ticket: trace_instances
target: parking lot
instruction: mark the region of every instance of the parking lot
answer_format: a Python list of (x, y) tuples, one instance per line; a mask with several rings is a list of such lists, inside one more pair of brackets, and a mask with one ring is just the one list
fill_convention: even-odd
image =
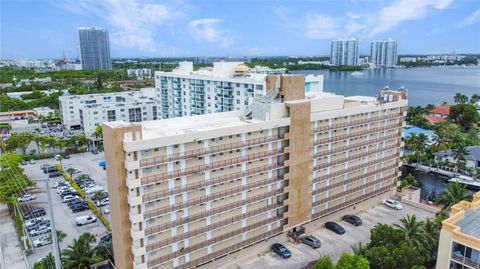
[(291, 251), (292, 255), (289, 259), (283, 259), (277, 254), (270, 251), (265, 251), (256, 255), (246, 256), (232, 264), (232, 263), (222, 266), (217, 266), (216, 269), (225, 269), (229, 268), (244, 269), (255, 269), (259, 268), (266, 269), (276, 269), (280, 268), (285, 269), (289, 268), (294, 269), (303, 268), (308, 269), (307, 265), (311, 262), (317, 260), (324, 255), (330, 255), (335, 262), (343, 252), (351, 252), (351, 246), (360, 242), (368, 243), (370, 236), (370, 230), (378, 223), (390, 224), (399, 223), (399, 220), (409, 214), (415, 214), (419, 220), (423, 220), (429, 217), (434, 217), (433, 213), (404, 204), (403, 205), (403, 210), (394, 210), (381, 205), (376, 206), (370, 209), (356, 214), (364, 221), (361, 226), (354, 226), (344, 221), (338, 220), (334, 220), (345, 229), (346, 233), (341, 236), (325, 228), (321, 228), (312, 232), (307, 232), (307, 235), (312, 235), (321, 240), (321, 247), (316, 250), (304, 244), (295, 244), (290, 241), (282, 244)]
[[(61, 198), (57, 193), (53, 185), (55, 181), (63, 180), (62, 176), (50, 179), (50, 190), (56, 226), (57, 230), (61, 230), (67, 235), (60, 245), (62, 250), (72, 243), (81, 233), (88, 232), (93, 234), (99, 238), (108, 232), (100, 221), (80, 227), (76, 226), (75, 221), (77, 217), (85, 215), (93, 215), (91, 210), (75, 213), (73, 213), (67, 205), (62, 202)], [(106, 177), (105, 172), (98, 164), (103, 158), (103, 153), (95, 155), (90, 152), (86, 153), (71, 155), (71, 158), (62, 160), (62, 164), (65, 169), (69, 167), (79, 168), (84, 174), (88, 174), (94, 180), (96, 184), (100, 185), (107, 191)], [(40, 168), (42, 164), (55, 164), (54, 159), (39, 160), (34, 164), (28, 164), (21, 167), (25, 169), (25, 174), (32, 180), (36, 182), (39, 189), (45, 191), (45, 185), (44, 181), (47, 175)], [(32, 269), (34, 263), (48, 254), (51, 250), (51, 245), (47, 245), (39, 248), (34, 248), (33, 254), (27, 257), (29, 265)], [(48, 211), (47, 198), (45, 192), (36, 194), (37, 198), (30, 203), (35, 206), (44, 208)], [(39, 237), (32, 237), (32, 241)], [(48, 212), (46, 217), (50, 219)]]

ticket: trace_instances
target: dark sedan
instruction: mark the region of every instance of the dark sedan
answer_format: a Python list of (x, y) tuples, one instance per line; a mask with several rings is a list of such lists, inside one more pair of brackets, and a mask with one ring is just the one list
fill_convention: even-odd
[(363, 222), (362, 222), (361, 218), (355, 215), (344, 215), (342, 219), (347, 222), (355, 226), (359, 226), (362, 225)]
[(272, 250), (283, 258), (286, 259), (291, 257), (291, 252), (285, 247), (282, 244), (276, 243), (272, 245)]
[(326, 222), (325, 225), (326, 228), (336, 233), (341, 235), (345, 233), (345, 231), (343, 227), (338, 224), (334, 222)]

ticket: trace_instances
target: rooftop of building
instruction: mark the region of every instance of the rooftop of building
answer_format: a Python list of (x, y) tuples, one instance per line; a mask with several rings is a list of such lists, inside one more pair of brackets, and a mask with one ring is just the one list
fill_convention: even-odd
[[(466, 156), (467, 160), (480, 161), (480, 146), (469, 146), (465, 148), (468, 150), (468, 155)], [(451, 156), (451, 157), (456, 155), (456, 153), (455, 149), (451, 149), (453, 150), (445, 150), (434, 153), (435, 156), (442, 157), (446, 157)]]
[(425, 119), (427, 119), (429, 123), (433, 124), (436, 123), (446, 121), (446, 119), (442, 117), (436, 116), (427, 115), (426, 117), (425, 115)]
[(452, 206), (451, 213), (450, 217), (443, 222), (442, 230), (448, 230), (461, 236), (464, 235), (475, 238), (476, 241), (480, 241), (480, 192), (476, 192), (473, 196), (472, 202), (463, 201)]
[(451, 106), (447, 104), (443, 105), (438, 106), (431, 110), (430, 114), (437, 114), (441, 115), (448, 116), (450, 111)]

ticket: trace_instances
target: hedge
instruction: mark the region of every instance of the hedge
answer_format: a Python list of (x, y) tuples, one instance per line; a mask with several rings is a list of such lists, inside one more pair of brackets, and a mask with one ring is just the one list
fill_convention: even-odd
[(71, 177), (70, 175), (63, 171), (62, 167), (57, 163), (55, 166), (57, 167), (58, 171), (60, 171), (65, 180), (69, 182), (74, 189), (79, 193), (82, 198), (86, 200), (89, 207), (92, 211), (103, 224), (106, 228), (108, 230), (110, 230), (110, 224), (100, 211), (95, 204), (85, 193), (77, 184)]

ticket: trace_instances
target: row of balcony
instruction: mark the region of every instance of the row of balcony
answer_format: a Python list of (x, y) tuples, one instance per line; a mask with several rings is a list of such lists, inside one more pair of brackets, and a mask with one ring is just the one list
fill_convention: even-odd
[[(211, 215), (220, 213), (220, 212), (228, 210), (245, 205), (270, 197), (274, 197), (275, 195), (283, 193), (283, 188), (277, 189), (257, 195), (249, 197), (249, 198), (218, 207), (209, 211)], [(201, 203), (213, 200), (210, 196), (206, 196), (195, 199), (196, 200), (165, 207), (148, 211), (144, 213), (144, 219), (148, 219), (156, 217), (166, 213), (172, 212), (178, 210), (182, 208), (201, 204)], [(225, 196), (227, 194), (219, 193), (219, 197)], [(230, 194), (234, 195), (239, 194), (238, 192), (233, 192)], [(204, 217), (209, 216), (208, 214)]]
[(177, 178), (182, 176), (186, 176), (197, 173), (215, 169), (239, 164), (245, 162), (252, 161), (269, 157), (274, 157), (278, 155), (286, 154), (285, 152), (284, 154), (283, 149), (275, 149), (270, 151), (266, 151), (245, 156), (214, 162), (208, 164), (198, 165), (184, 169), (181, 169), (170, 172), (165, 172), (158, 174), (146, 177), (142, 180), (142, 184), (144, 181), (152, 182), (156, 182), (172, 178)]
[(335, 199), (347, 196), (349, 194), (365, 189), (369, 187), (392, 179), (392, 177), (397, 177), (395, 176), (397, 175), (393, 174), (391, 175), (385, 176), (381, 178), (363, 185), (355, 187), (334, 195), (318, 200), (312, 203), (312, 207), (315, 207), (324, 204), (329, 201), (335, 200)]
[(317, 218), (323, 217), (332, 213), (335, 212), (359, 202), (362, 201), (366, 200), (378, 195), (379, 194), (389, 191), (393, 187), (393, 183), (388, 185), (374, 191), (353, 199), (347, 201), (338, 205), (331, 207), (328, 208), (315, 213), (312, 216), (312, 220), (319, 219)]
[(317, 189), (312, 192), (312, 195), (316, 195), (323, 192), (343, 186), (348, 184), (355, 183), (360, 180), (363, 179), (367, 178), (373, 175), (378, 174), (381, 172), (387, 171), (394, 168), (398, 168), (397, 164), (393, 164), (386, 167), (383, 167), (379, 169), (369, 172), (365, 174), (361, 174), (357, 176), (332, 184), (329, 185), (322, 188)]
[(228, 151), (245, 147), (250, 147), (272, 142), (277, 142), (285, 139), (284, 138), (278, 137), (262, 137), (248, 140), (244, 142), (240, 141), (228, 144), (213, 146), (207, 148), (203, 148), (199, 149), (186, 151), (182, 153), (178, 153), (164, 156), (153, 157), (147, 158), (140, 160), (140, 166), (145, 167), (160, 164), (167, 162), (176, 161), (182, 159), (194, 158), (208, 154), (211, 154), (221, 152)]
[(355, 132), (348, 134), (332, 136), (331, 138), (327, 138), (319, 139), (318, 140), (314, 142), (314, 145), (326, 144), (327, 143), (335, 142), (361, 136), (367, 134), (372, 134), (377, 133), (377, 134), (386, 130), (391, 129), (395, 127), (402, 127), (397, 123), (393, 123), (395, 124), (390, 124), (386, 126), (373, 128), (356, 132)]
[[(181, 241), (187, 238), (192, 238), (210, 231), (216, 230), (223, 227), (231, 224), (236, 223), (244, 219), (248, 219), (250, 217), (258, 215), (267, 212), (257, 209), (256, 210), (243, 214), (239, 215), (208, 225), (201, 227), (197, 229), (180, 234), (173, 237), (166, 238), (160, 241), (147, 245), (146, 248), (147, 251), (151, 251), (157, 249), (162, 248), (171, 244), (171, 243)], [(277, 205), (278, 208), (282, 206)], [(259, 208), (264, 209), (265, 208)]]
[(348, 122), (345, 122), (333, 124), (331, 126), (327, 125), (322, 126), (315, 128), (314, 129), (315, 134), (316, 133), (343, 128), (348, 127), (353, 127), (358, 125), (362, 125), (368, 123), (378, 123), (378, 122), (392, 119), (396, 118), (399, 119), (403, 118), (403, 115), (391, 114), (390, 114), (386, 116), (379, 116), (373, 117), (369, 119), (361, 119)]
[(260, 227), (276, 221), (282, 219), (279, 215), (271, 218), (263, 220), (258, 222), (239, 229), (234, 230), (211, 239), (209, 239), (195, 245), (190, 246), (183, 249), (151, 260), (147, 262), (148, 267), (154, 266), (160, 264), (164, 262), (172, 259), (203, 248), (225, 240), (230, 238), (250, 231)]
[(314, 156), (314, 158), (324, 157), (322, 156), (327, 155), (335, 154), (341, 152), (347, 151), (348, 150), (352, 150), (363, 147), (363, 146), (371, 144), (375, 144), (381, 142), (388, 141), (396, 139), (399, 139), (399, 136), (397, 134), (393, 134), (385, 137), (378, 138), (367, 141), (357, 143), (349, 144), (348, 146), (336, 147), (329, 150), (328, 149), (323, 151), (317, 152)]
[(234, 252), (260, 241), (267, 239), (280, 233), (284, 230), (281, 226), (272, 230), (258, 235), (236, 244), (232, 245), (228, 247), (211, 253), (194, 260), (188, 262), (175, 267), (173, 269), (183, 269), (194, 268), (201, 265), (230, 253)]
[(453, 251), (452, 251), (451, 255), (451, 259), (455, 261), (463, 264), (466, 265), (471, 268), (480, 269), (480, 259), (479, 261), (477, 256), (477, 261), (473, 260)]
[(375, 159), (370, 161), (366, 163), (363, 163), (343, 169), (332, 173), (328, 173), (324, 175), (318, 176), (311, 180), (315, 183), (324, 180), (328, 178), (333, 178), (337, 176), (352, 172), (358, 170), (363, 169), (370, 166), (379, 164), (388, 161), (396, 160), (398, 157), (398, 153), (396, 153), (384, 157), (380, 159)]
[(397, 145), (391, 145), (386, 147), (380, 148), (373, 150), (369, 150), (365, 152), (358, 154), (353, 155), (349, 155), (349, 157), (345, 157), (340, 159), (335, 160), (331, 160), (330, 162), (321, 163), (314, 167), (314, 171), (317, 171), (322, 169), (328, 167), (334, 166), (345, 162), (354, 160), (362, 158), (366, 156), (378, 153), (383, 151), (387, 151), (398, 147)]

